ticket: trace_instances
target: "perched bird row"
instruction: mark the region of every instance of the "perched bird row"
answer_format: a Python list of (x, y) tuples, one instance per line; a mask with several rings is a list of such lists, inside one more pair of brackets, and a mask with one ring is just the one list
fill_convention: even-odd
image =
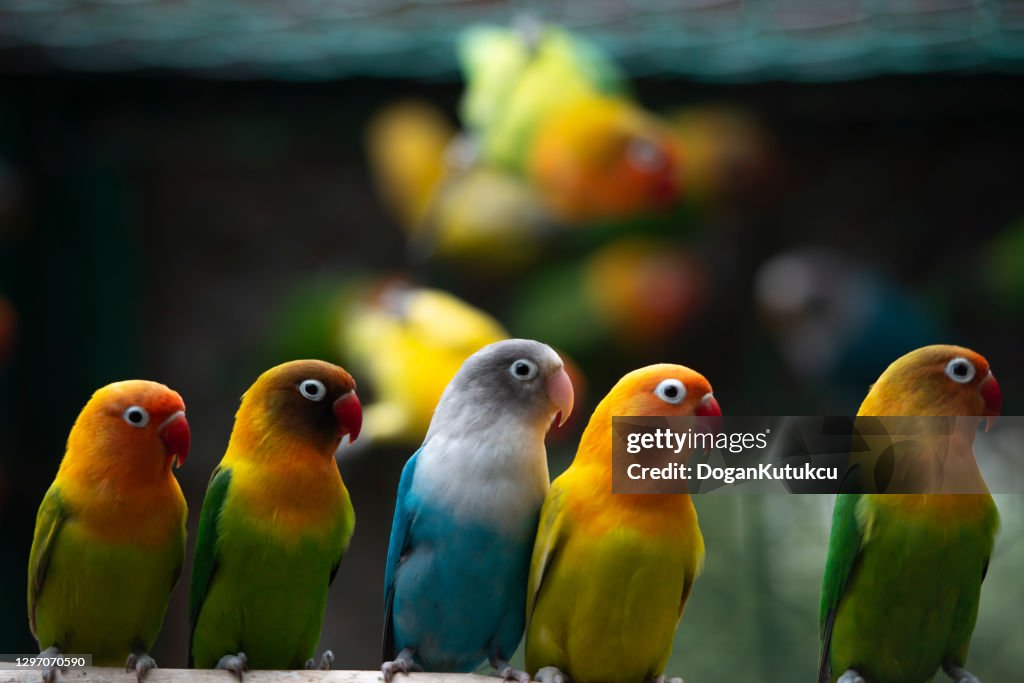
[[(612, 416), (722, 416), (708, 379), (681, 365), (659, 364), (635, 370), (621, 379), (594, 410), (571, 467), (550, 485), (544, 440), (551, 424), (569, 417), (574, 389), (560, 357), (547, 344), (515, 338), (491, 344), (466, 359), (444, 391), (423, 442), (401, 475), (385, 572), (384, 680), (413, 670), (471, 672), (487, 662), (501, 679), (550, 683), (663, 682), (676, 629), (703, 562), (704, 545), (693, 504), (687, 494), (612, 494)], [(329, 587), (354, 529), (354, 513), (333, 456), (342, 437), (357, 438), (363, 414), (351, 375), (322, 361), (295, 361), (267, 370), (243, 396), (226, 454), (212, 475), (201, 514), (190, 600), (190, 665), (236, 672), (252, 668), (330, 668), (332, 653), (314, 659)], [(187, 457), (190, 435), (180, 395), (154, 382), (130, 381), (111, 384), (95, 393), (72, 428), (65, 457), (39, 512), (29, 569), (29, 623), (45, 653), (92, 653), (97, 665), (126, 664), (139, 678), (156, 665), (149, 655), (184, 558), (186, 506), (171, 467)], [(999, 520), (992, 498), (984, 494), (841, 494), (837, 500), (822, 594), (820, 683), (925, 683), (940, 667), (957, 683), (978, 683), (963, 667)], [(959, 346), (928, 346), (903, 356), (885, 370), (866, 396), (857, 415), (997, 416), (1002, 408), (999, 388), (984, 357)], [(973, 463), (973, 431), (960, 451), (944, 455)], [(525, 672), (508, 663), (525, 635)]]

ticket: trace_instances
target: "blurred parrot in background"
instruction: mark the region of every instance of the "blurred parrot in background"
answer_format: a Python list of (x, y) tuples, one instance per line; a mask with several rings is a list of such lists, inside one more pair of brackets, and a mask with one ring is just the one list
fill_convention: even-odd
[[(187, 507), (184, 497), (172, 470), (172, 463), (182, 464), (188, 455), (190, 434), (181, 397), (166, 386), (150, 381), (134, 380), (112, 383), (95, 392), (74, 422), (60, 468), (38, 511), (28, 570), (28, 612), (30, 628), (45, 656), (61, 654), (91, 654), (96, 666), (124, 666), (141, 678), (156, 665), (148, 653), (160, 632), (170, 595), (177, 582), (184, 561)], [(43, 679), (51, 683), (56, 677), (56, 668), (45, 669)]]
[(499, 322), (483, 311), (442, 290), (418, 287), (401, 280), (392, 279), (381, 282), (346, 317), (346, 324), (341, 331), (340, 346), (343, 358), (366, 376), (374, 391), (375, 401), (366, 407), (366, 430), (370, 443), (420, 444), (434, 414), (434, 410), (446, 386), (466, 359), (485, 346), (510, 336)]
[(652, 350), (671, 343), (679, 332), (701, 312), (709, 297), (708, 269), (697, 253), (672, 241), (643, 237), (624, 237), (609, 243), (581, 260), (555, 266), (524, 284), (511, 304), (507, 319), (513, 330), (526, 336), (546, 334), (552, 344), (574, 356), (584, 356), (605, 350), (610, 340), (621, 348)]
[(776, 347), (787, 367), (800, 382), (836, 397), (835, 404), (844, 405), (862, 395), (862, 387), (870, 382), (878, 368), (909, 349), (921, 346), (944, 334), (944, 322), (907, 289), (868, 264), (833, 249), (821, 247), (803, 247), (782, 252), (767, 261), (757, 270), (754, 294), (760, 320), (776, 342)]
[[(363, 418), (353, 379), (344, 369), (319, 360), (300, 360), (279, 365), (263, 373), (242, 398), (225, 456), (212, 474), (202, 508), (190, 592), (190, 667), (230, 669), (241, 679), (245, 669), (282, 669), (313, 668), (328, 592), (353, 532), (355, 520), (349, 496), (333, 456), (343, 436), (356, 440)], [(328, 649), (320, 659), (319, 668), (329, 668), (334, 656)]]
[(532, 263), (541, 255), (543, 243), (553, 234), (552, 218), (540, 195), (519, 175), (497, 167), (480, 163), (474, 145), (466, 136), (456, 134), (441, 112), (428, 103), (407, 102), (389, 106), (376, 115), (370, 125), (368, 136), (369, 160), (382, 197), (395, 211), (408, 237), (412, 255), (418, 258), (438, 258), (479, 274), (500, 273)]
[[(841, 494), (837, 497), (820, 602), (821, 655), (818, 678), (820, 683), (927, 683), (940, 667), (955, 683), (978, 683), (978, 679), (963, 669), (978, 610), (981, 585), (987, 571), (999, 523), (997, 510), (989, 493), (959, 494), (926, 493)], [(1001, 411), (1001, 392), (985, 358), (967, 348), (937, 345), (920, 348), (894, 361), (870, 388), (857, 416), (986, 416), (990, 424)], [(971, 448), (977, 426), (972, 424), (970, 433), (960, 446), (933, 456), (946, 458), (946, 467), (963, 467), (976, 473), (979, 488), (986, 491)]]
[(637, 105), (625, 91), (625, 77), (608, 56), (591, 43), (560, 28), (530, 23), (514, 28), (478, 27), (465, 32), (460, 44), (460, 59), (467, 85), (461, 108), (463, 121), (479, 146), (483, 164), (519, 173), (540, 193), (557, 219), (567, 224), (620, 222), (664, 211), (675, 204), (680, 194), (681, 144), (666, 124)]
[(375, 115), (369, 124), (366, 135), (367, 152), (376, 185), (381, 196), (397, 214), (404, 229), (410, 233), (415, 232), (424, 220), (447, 170), (449, 148), (456, 136), (456, 131), (439, 109), (427, 102), (403, 101), (386, 107)]
[(708, 380), (698, 373), (680, 365), (658, 364), (636, 370), (623, 377), (594, 410), (572, 465), (554, 481), (543, 506), (532, 559), (527, 593), (526, 668), (546, 683), (638, 683), (664, 680), (664, 669), (671, 653), (675, 631), (703, 562), (704, 544), (689, 494), (612, 494), (612, 416), (722, 416)]
[(685, 151), (686, 164), (680, 182), (685, 181), (687, 199), (704, 207), (727, 208), (749, 201), (768, 200), (780, 189), (783, 172), (779, 151), (768, 131), (749, 113), (741, 109), (723, 106), (704, 105), (683, 108), (667, 116), (668, 124)]
[(589, 41), (558, 27), (542, 25), (532, 19), (525, 19), (513, 27), (479, 26), (466, 31), (459, 40), (459, 59), (467, 86), (459, 109), (465, 127), (478, 139), (483, 158), (490, 164), (520, 172), (527, 168), (530, 147), (538, 129), (553, 112), (579, 97), (600, 95), (625, 96), (627, 87), (625, 75), (605, 52)]
[(398, 673), (418, 670), (468, 672), (488, 661), (499, 677), (527, 683), (530, 675), (513, 669), (508, 662), (523, 635), (525, 594), (530, 554), (540, 510), (549, 482), (544, 435), (559, 414), (563, 423), (572, 411), (574, 390), (560, 358), (550, 347), (532, 340), (512, 339), (489, 345), (468, 358), (445, 390), (422, 445), (406, 464), (399, 485), (385, 575), (385, 620), (382, 672), (387, 683)]

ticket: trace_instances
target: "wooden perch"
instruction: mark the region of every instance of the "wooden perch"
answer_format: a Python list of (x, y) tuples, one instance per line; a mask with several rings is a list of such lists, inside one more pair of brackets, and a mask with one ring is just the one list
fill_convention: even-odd
[[(347, 671), (343, 670), (325, 671), (246, 671), (244, 683), (383, 683), (380, 671)], [(159, 668), (149, 672), (143, 680), (148, 683), (237, 683), (237, 677), (226, 671), (216, 670), (165, 669)], [(65, 673), (58, 676), (57, 683), (136, 683), (136, 675), (117, 668), (89, 667), (83, 669), (70, 669)], [(495, 678), (473, 674), (415, 673), (410, 675), (398, 674), (395, 679), (397, 683), (495, 683)], [(41, 671), (37, 669), (0, 669), (0, 683), (41, 683)]]

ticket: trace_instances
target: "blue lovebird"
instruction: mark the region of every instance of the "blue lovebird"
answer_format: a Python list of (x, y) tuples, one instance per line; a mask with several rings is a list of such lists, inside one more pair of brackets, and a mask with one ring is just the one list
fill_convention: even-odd
[(528, 682), (531, 676), (507, 664), (523, 634), (529, 564), (541, 506), (550, 485), (544, 437), (558, 414), (563, 424), (573, 408), (573, 387), (558, 355), (548, 346), (532, 340), (513, 339), (487, 345), (464, 362), (441, 396), (423, 443), (404, 468), (399, 486), (385, 576), (385, 619), (382, 673), (387, 683), (399, 672), (420, 671), (471, 672), (487, 660), (501, 678)]

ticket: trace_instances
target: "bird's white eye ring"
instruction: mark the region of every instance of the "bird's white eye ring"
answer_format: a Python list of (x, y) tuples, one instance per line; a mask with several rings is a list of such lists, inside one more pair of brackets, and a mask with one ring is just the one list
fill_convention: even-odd
[(664, 167), (666, 160), (664, 154), (652, 141), (641, 138), (637, 138), (629, 141), (626, 152), (628, 161), (634, 167), (643, 172), (654, 172), (659, 171)]
[(126, 423), (137, 428), (142, 428), (149, 424), (150, 418), (148, 412), (142, 406), (130, 406), (123, 412), (122, 417)]
[(950, 360), (945, 367), (945, 373), (947, 377), (955, 382), (962, 384), (969, 383), (975, 376), (976, 370), (973, 364), (965, 358), (961, 357), (957, 357)]
[(658, 384), (654, 391), (655, 395), (662, 400), (667, 403), (675, 405), (684, 401), (687, 395), (687, 391), (684, 384), (679, 379), (665, 379)]
[(531, 379), (537, 375), (538, 369), (537, 365), (532, 361), (524, 358), (515, 360), (509, 367), (509, 371), (516, 379), (525, 381)]
[(306, 379), (301, 382), (299, 386), (299, 391), (303, 397), (309, 400), (317, 402), (322, 401), (325, 397), (327, 392), (324, 384), (318, 380), (314, 379)]

